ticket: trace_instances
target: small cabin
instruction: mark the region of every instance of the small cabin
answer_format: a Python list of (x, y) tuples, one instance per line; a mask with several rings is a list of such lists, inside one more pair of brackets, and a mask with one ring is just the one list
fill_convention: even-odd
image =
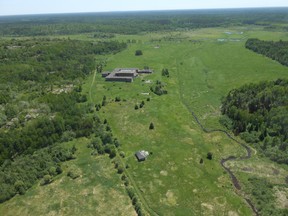
[(139, 162), (143, 161), (147, 160), (146, 159), (149, 155), (150, 154), (146, 151), (142, 150), (137, 152), (136, 151), (135, 155), (137, 159)]

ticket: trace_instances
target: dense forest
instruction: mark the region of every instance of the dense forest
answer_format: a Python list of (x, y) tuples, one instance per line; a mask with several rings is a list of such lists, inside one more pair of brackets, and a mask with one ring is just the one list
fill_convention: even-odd
[(62, 173), (61, 162), (63, 162), (74, 158), (75, 148), (70, 149), (64, 148), (60, 146), (55, 146), (36, 151), (33, 154), (20, 156), (15, 161), (7, 160), (0, 168), (0, 203), (5, 201), (11, 198), (17, 194), (24, 194), (26, 190), (33, 186), (39, 179), (42, 179), (41, 184), (42, 185), (48, 184), (53, 181), (53, 177), (57, 175)]
[(288, 31), (287, 27), (277, 25), (277, 24), (286, 22), (287, 9), (283, 8), (268, 9), (247, 9), (243, 10), (239, 9), (213, 10), (190, 10), (168, 11), (157, 11), (129, 12), (107, 13), (68, 14), (48, 15), (12, 16), (0, 17), (0, 35), (5, 36), (35, 36), (58, 35), (62, 35), (84, 33), (93, 33), (90, 35), (105, 38), (112, 38), (114, 33), (135, 34), (143, 32), (152, 31), (187, 29), (227, 26), (244, 25), (259, 25), (264, 26), (268, 30), (272, 30), (276, 28), (280, 28), (285, 31)]
[(99, 119), (95, 113), (95, 106), (86, 102), (88, 98), (82, 92), (81, 83), (85, 77), (95, 71), (98, 66), (97, 60), (101, 54), (109, 54), (118, 52), (126, 48), (126, 44), (112, 41), (108, 42), (95, 42), (55, 39), (35, 39), (5, 40), (0, 41), (0, 169), (0, 203), (9, 199), (18, 193), (22, 194), (38, 180), (42, 179), (42, 184), (50, 183), (54, 176), (61, 173), (61, 162), (74, 158), (75, 148), (66, 149), (61, 146), (61, 142), (66, 142), (79, 137), (87, 137), (96, 132), (99, 136), (106, 133)]
[(248, 39), (245, 45), (246, 47), (247, 48), (257, 53), (261, 54), (270, 58), (277, 61), (283, 65), (288, 66), (288, 41), (283, 41), (281, 40), (277, 42), (271, 41), (265, 41), (257, 39)]
[(220, 120), (225, 126), (232, 130), (236, 135), (240, 135), (246, 142), (254, 144), (257, 149), (272, 160), (281, 163), (288, 164), (288, 80), (278, 79), (279, 80), (267, 82), (269, 81), (253, 84), (246, 85), (238, 89), (231, 90), (222, 102), (222, 114), (225, 116)]
[(96, 43), (70, 40), (31, 39), (27, 40), (16, 40), (2, 41), (0, 48), (0, 89), (1, 87), (0, 99), (0, 165), (6, 159), (11, 159), (20, 154), (25, 153), (31, 153), (36, 149), (49, 146), (60, 140), (66, 140), (70, 137), (75, 137), (88, 136), (95, 125), (92, 116), (87, 115), (89, 111), (88, 105), (82, 103), (87, 101), (86, 95), (81, 94), (81, 80), (93, 71), (95, 71), (96, 63), (95, 56), (101, 54), (117, 52), (125, 48), (126, 44), (115, 42), (100, 42)]

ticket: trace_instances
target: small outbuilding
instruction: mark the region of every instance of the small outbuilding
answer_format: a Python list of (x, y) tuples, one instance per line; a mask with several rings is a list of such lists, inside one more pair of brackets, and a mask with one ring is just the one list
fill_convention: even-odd
[(149, 156), (149, 152), (142, 150), (135, 153), (135, 155), (136, 157), (139, 162), (144, 161), (145, 161), (148, 156)]

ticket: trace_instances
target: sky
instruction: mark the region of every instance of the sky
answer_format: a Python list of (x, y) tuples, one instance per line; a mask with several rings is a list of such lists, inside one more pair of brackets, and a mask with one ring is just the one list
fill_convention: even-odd
[(224, 8), (270, 7), (288, 7), (288, 0), (0, 0), (0, 15), (11, 15), (34, 14), (64, 13), (85, 12), (95, 12), (118, 11), (127, 11), (150, 10), (162, 10), (185, 9), (201, 9)]

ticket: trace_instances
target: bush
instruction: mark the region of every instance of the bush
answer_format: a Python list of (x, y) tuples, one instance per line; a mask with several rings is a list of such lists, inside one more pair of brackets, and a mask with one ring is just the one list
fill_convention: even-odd
[(122, 174), (124, 172), (124, 168), (122, 166), (118, 166), (117, 171), (118, 174)]
[(71, 178), (71, 179), (75, 179), (79, 177), (81, 174), (81, 170), (78, 168), (74, 166), (72, 167), (71, 167), (67, 174), (67, 176)]
[(154, 129), (154, 124), (151, 122), (149, 126), (149, 129), (152, 130)]
[(213, 156), (214, 155), (210, 152), (208, 152), (207, 155), (207, 159), (212, 160)]
[(129, 188), (126, 188), (128, 196), (129, 196), (131, 200), (134, 198), (135, 194), (134, 189), (131, 187), (127, 187)]
[(120, 145), (120, 142), (116, 139), (114, 139), (114, 144), (117, 149)]
[(70, 130), (64, 132), (63, 133), (60, 140), (62, 142), (67, 142), (73, 140), (76, 136), (75, 132), (74, 132)]
[(116, 150), (114, 149), (112, 149), (109, 155), (109, 156), (111, 159), (115, 157), (116, 155)]
[(115, 102), (120, 102), (121, 100), (121, 99), (118, 95), (115, 99)]
[(44, 185), (48, 184), (52, 182), (52, 177), (49, 175), (45, 175), (42, 180), (40, 184), (43, 186)]
[(166, 69), (162, 69), (162, 76), (164, 76), (169, 77), (169, 73), (168, 69), (164, 68)]
[(140, 50), (136, 50), (135, 52), (135, 56), (138, 56), (143, 55), (143, 52)]
[(19, 180), (17, 180), (14, 184), (15, 189), (18, 193), (22, 195), (25, 194), (25, 185), (23, 181)]
[(125, 158), (125, 154), (122, 150), (120, 153), (120, 156), (123, 158)]

